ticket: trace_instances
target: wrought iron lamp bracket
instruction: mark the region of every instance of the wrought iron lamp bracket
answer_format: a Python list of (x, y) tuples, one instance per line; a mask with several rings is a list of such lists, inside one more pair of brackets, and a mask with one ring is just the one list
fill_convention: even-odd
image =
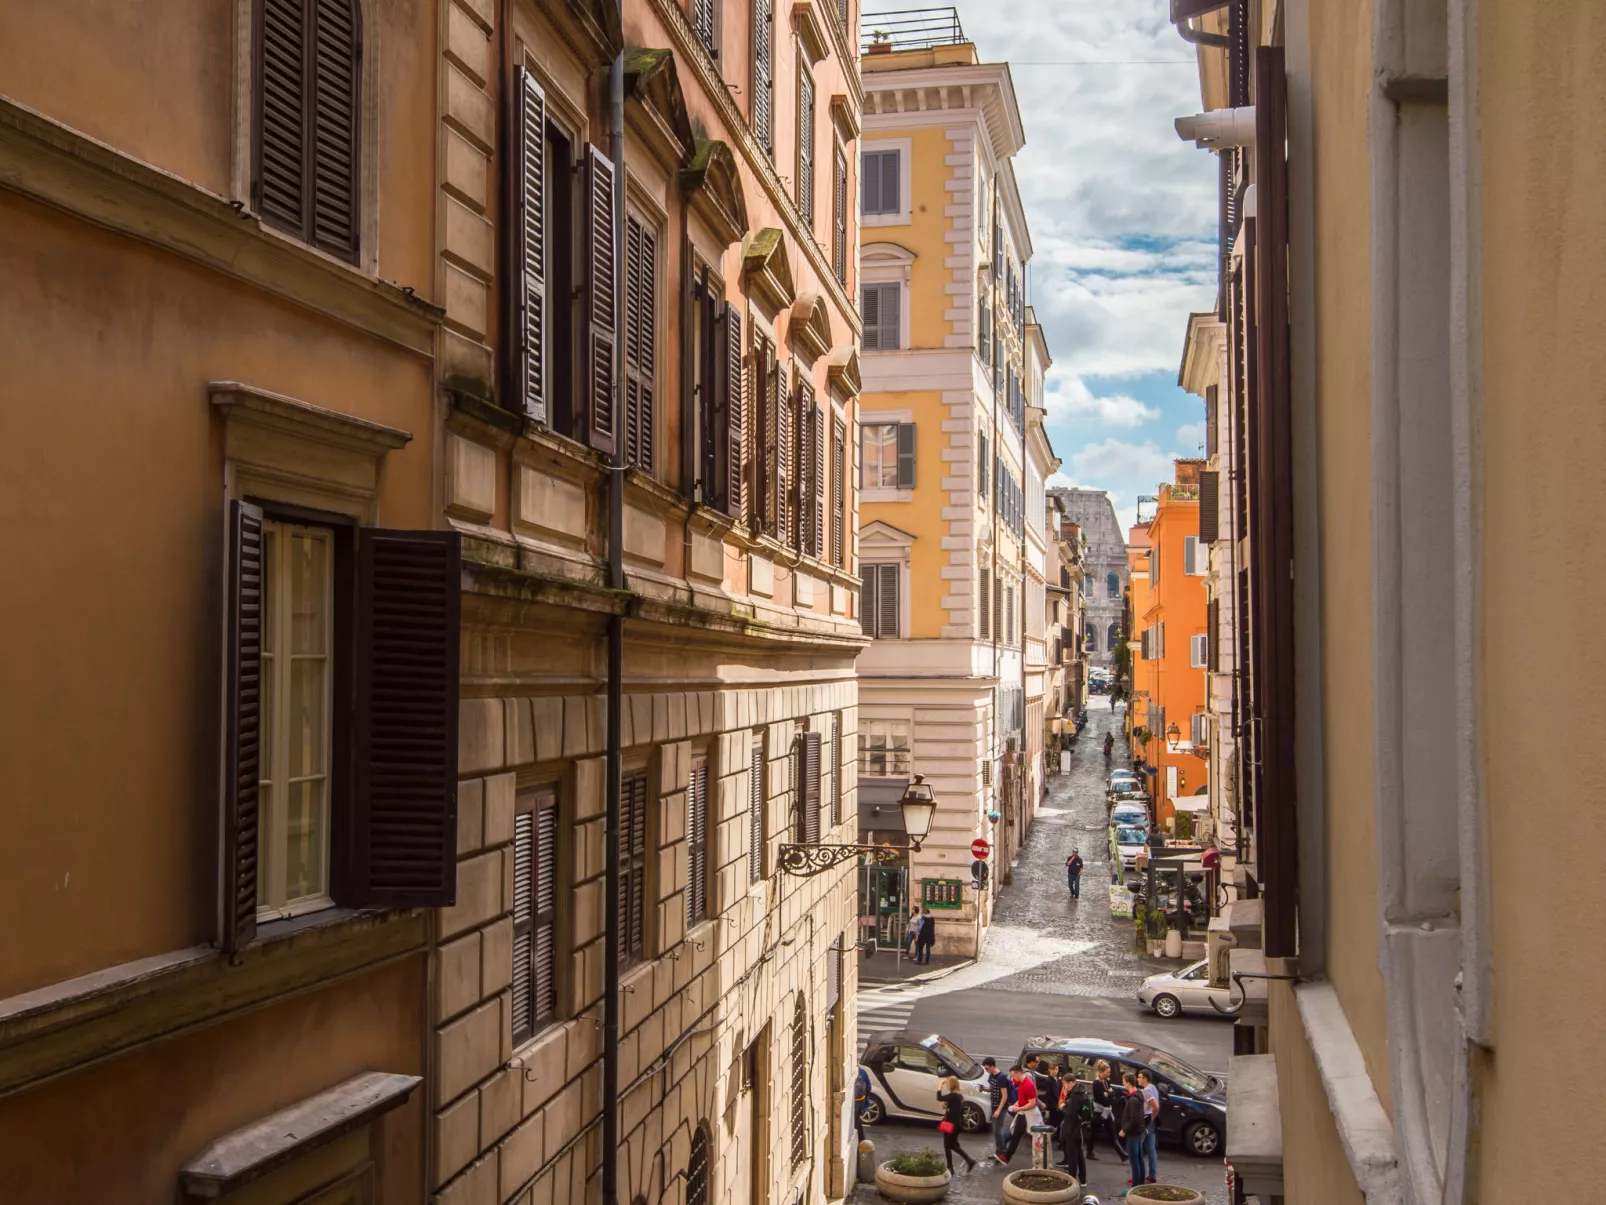
[(894, 861), (907, 850), (879, 845), (857, 844), (787, 844), (780, 845), (779, 862), (780, 869), (796, 877), (811, 877), (841, 865), (862, 855), (870, 855), (877, 862)]

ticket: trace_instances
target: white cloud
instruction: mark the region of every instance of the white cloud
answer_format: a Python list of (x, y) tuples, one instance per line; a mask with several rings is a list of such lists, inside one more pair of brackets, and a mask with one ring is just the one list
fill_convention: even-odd
[(1206, 434), (1204, 422), (1184, 424), (1176, 430), (1176, 440), (1180, 451), (1186, 455), (1195, 455), (1202, 454)]
[(1051, 420), (1088, 419), (1108, 427), (1135, 428), (1160, 416), (1160, 410), (1128, 395), (1095, 396), (1080, 377), (1070, 375), (1056, 366), (1050, 370), (1046, 386), (1045, 405)]

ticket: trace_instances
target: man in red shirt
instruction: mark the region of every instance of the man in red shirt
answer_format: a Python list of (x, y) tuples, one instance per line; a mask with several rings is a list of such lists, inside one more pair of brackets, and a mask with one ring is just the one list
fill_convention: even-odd
[(1038, 1096), (1034, 1080), (1017, 1064), (1010, 1068), (1009, 1075), (1016, 1092), (1015, 1102), (1009, 1107), (1013, 1117), (1010, 1137), (1005, 1153), (993, 1156), (1000, 1164), (1009, 1165), (1023, 1136), (1027, 1134), (1031, 1125), (1041, 1120), (1038, 1108)]

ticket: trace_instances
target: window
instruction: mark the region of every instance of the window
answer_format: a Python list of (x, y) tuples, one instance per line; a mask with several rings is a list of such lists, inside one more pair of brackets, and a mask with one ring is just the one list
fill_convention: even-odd
[(558, 962), (556, 909), (558, 812), (555, 793), (544, 788), (520, 799), (514, 827), (514, 872), (512, 972), (512, 1030), (514, 1046), (520, 1045), (556, 1017), (558, 998), (557, 975)]
[(800, 375), (796, 399), (796, 427), (797, 514), (795, 548), (808, 555), (819, 559), (823, 555), (825, 480), (824, 443), (825, 435), (824, 412), (818, 403), (812, 385)]
[(799, 69), (798, 74), (799, 95), (798, 100), (798, 130), (797, 197), (800, 215), (805, 226), (812, 231), (815, 213), (814, 201), (815, 121), (815, 95), (814, 84), (807, 72)]
[(868, 564), (860, 566), (862, 583), (860, 605), (862, 626), (865, 633), (875, 638), (899, 638), (900, 602), (900, 566), (895, 563), (885, 564)]
[(626, 217), (625, 327), (625, 403), (624, 460), (650, 476), (654, 471), (654, 449), (656, 306), (656, 233), (632, 213)]
[(688, 882), (686, 893), (687, 929), (708, 919), (708, 910), (710, 867), (708, 854), (709, 842), (708, 792), (708, 764), (706, 756), (694, 758), (689, 779), (687, 801)]
[(1208, 726), (1209, 718), (1207, 713), (1195, 713), (1191, 718), (1190, 731), (1190, 739), (1193, 745), (1197, 747), (1208, 745)]
[(774, 27), (773, 0), (753, 0), (752, 17), (752, 43), (750, 88), (751, 102), (750, 120), (753, 132), (762, 148), (773, 156), (773, 89)]
[(903, 777), (911, 774), (910, 729), (908, 721), (902, 720), (862, 720), (859, 736), (861, 773), (871, 777)]
[(630, 966), (640, 961), (645, 955), (645, 878), (649, 789), (648, 776), (644, 769), (624, 774), (620, 784), (619, 902), (621, 921), (619, 931), (619, 958), (621, 966)]
[(992, 456), (989, 438), (985, 433), (978, 433), (977, 479), (979, 496), (982, 500), (988, 497), (988, 481), (990, 474), (989, 469), (992, 462)]
[(832, 226), (833, 230), (833, 269), (839, 281), (846, 286), (849, 237), (848, 226), (848, 166), (845, 153), (840, 143), (834, 143), (833, 158)]
[(1208, 668), (1208, 635), (1195, 635), (1190, 637), (1190, 668)]
[(718, 42), (718, 26), (716, 0), (691, 0), (691, 17), (694, 32), (699, 42), (713, 59), (719, 58)]
[(358, 261), (361, 222), (359, 218), (360, 178), (359, 128), (363, 33), (359, 0), (259, 0), (255, 13), (255, 105), (253, 139), (253, 202), (265, 222), (351, 264)]
[(797, 734), (793, 751), (794, 804), (796, 841), (807, 844), (819, 844), (821, 832), (822, 735), (816, 731)]
[(896, 215), (901, 213), (901, 173), (900, 152), (896, 150), (865, 151), (861, 157), (861, 207), (864, 215)]
[(915, 425), (908, 423), (861, 424), (861, 462), (862, 466), (861, 489), (890, 488), (913, 488), (915, 484)]
[(709, 1205), (709, 1188), (711, 1159), (710, 1150), (709, 1128), (706, 1121), (698, 1124), (691, 1141), (686, 1180), (686, 1205)]
[(271, 517), (259, 506), (237, 501), (230, 506), (223, 871), (223, 946), (232, 953), (255, 941), (258, 923), (330, 906), (443, 906), (454, 900), (456, 875), (455, 791), (460, 539), (455, 533), (354, 529), (344, 519), (325, 526), (304, 515)]
[(764, 803), (765, 799), (764, 780), (765, 764), (763, 740), (754, 740), (750, 750), (749, 789), (749, 882), (754, 885), (764, 878), (765, 831), (764, 818)]
[(808, 1018), (804, 996), (799, 992), (796, 1002), (791, 1037), (791, 1051), (792, 1077), (790, 1111), (790, 1154), (793, 1168), (800, 1166), (807, 1156), (808, 1146), (809, 1097), (808, 1082)]
[(1205, 548), (1196, 536), (1185, 536), (1184, 541), (1184, 574), (1189, 575), (1202, 576), (1208, 572), (1208, 556)]
[(846, 565), (847, 492), (846, 423), (842, 418), (833, 416), (831, 531), (831, 563), (840, 568)]
[(1121, 595), (1121, 589), (1119, 575), (1117, 571), (1110, 571), (1106, 577), (1106, 589), (1107, 597), (1111, 599), (1118, 599)]
[(901, 285), (897, 283), (863, 285), (861, 311), (863, 322), (862, 346), (864, 350), (896, 350), (900, 348), (901, 322)]

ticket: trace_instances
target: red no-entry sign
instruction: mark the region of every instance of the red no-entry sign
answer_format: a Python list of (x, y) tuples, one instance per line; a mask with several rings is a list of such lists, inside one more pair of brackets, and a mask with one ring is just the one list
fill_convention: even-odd
[(987, 858), (990, 852), (990, 844), (984, 839), (978, 838), (972, 842), (970, 849), (973, 857), (977, 859), (983, 859)]

